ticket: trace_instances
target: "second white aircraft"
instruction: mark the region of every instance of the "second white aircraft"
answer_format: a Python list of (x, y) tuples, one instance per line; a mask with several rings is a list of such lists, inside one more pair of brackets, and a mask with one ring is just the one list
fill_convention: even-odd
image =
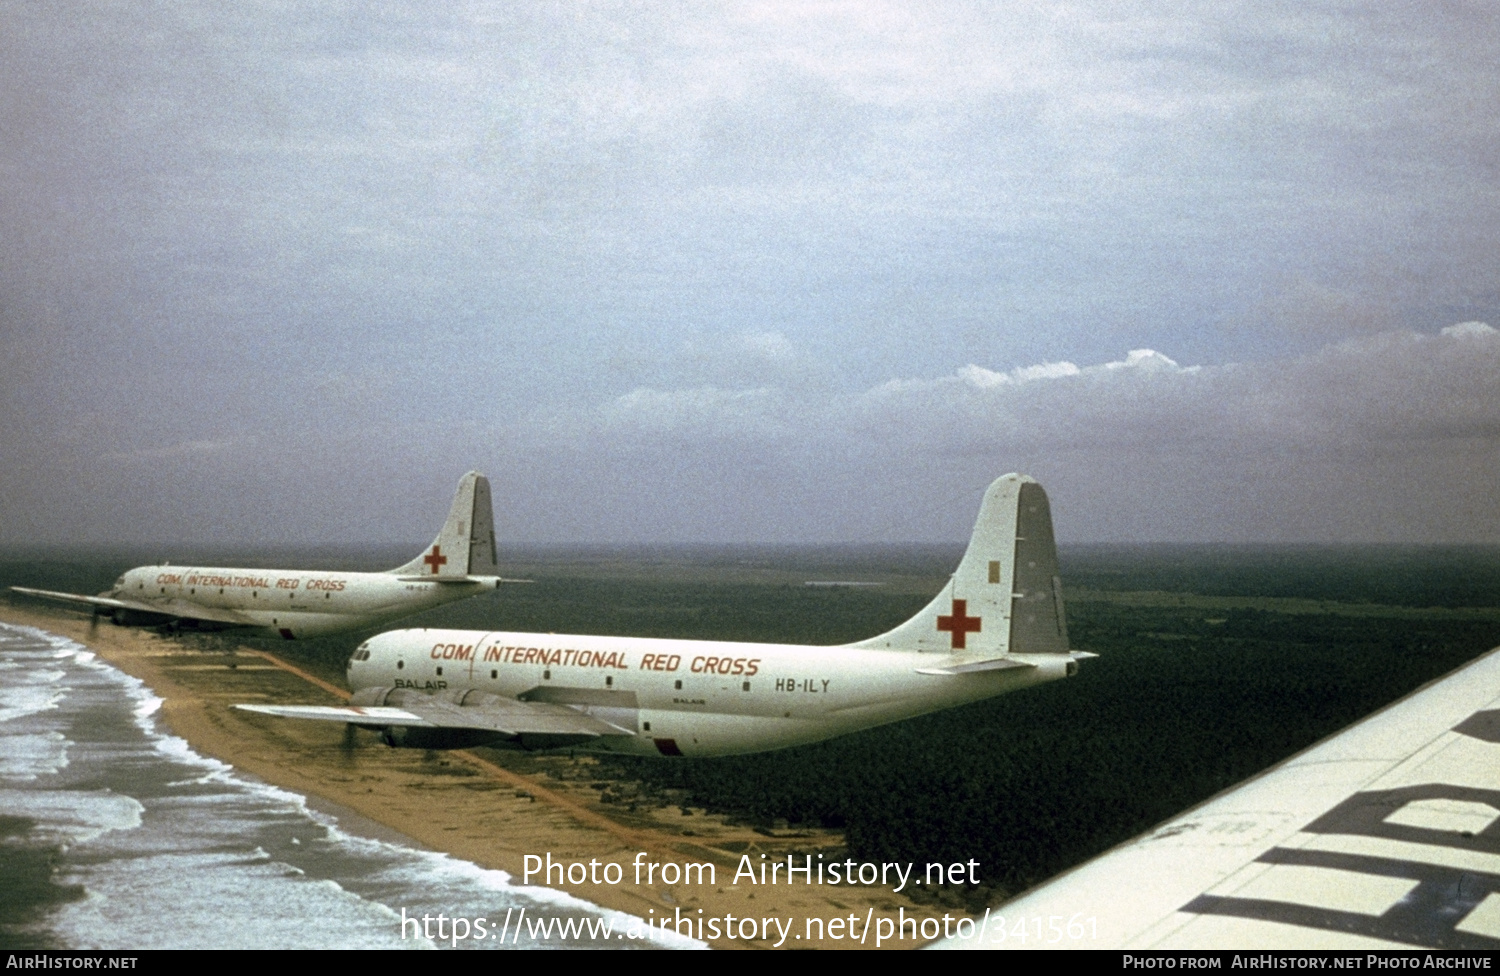
[(1042, 487), (1029, 477), (1012, 474), (997, 479), (986, 492), (967, 551), (948, 584), (920, 613), (890, 632), (841, 647), (420, 629), (385, 632), (359, 646), (348, 663), (349, 707), (239, 705), (242, 709), (280, 717), (337, 721), (378, 731), (389, 745), (451, 749), (483, 745), (539, 749), (566, 747), (663, 756), (711, 756), (762, 751), (807, 743), (959, 705), (1071, 675), (1089, 653), (1070, 650), (1049, 505)]
[(121, 575), (109, 591), (93, 596), (12, 586), (22, 594), (91, 607), (95, 618), (108, 615), (116, 624), (201, 629), (250, 628), (269, 632), (289, 640), (321, 636), (379, 624), (490, 590), (506, 580), (497, 575), (490, 485), (485, 477), (472, 471), (461, 479), (447, 520), (429, 548), (405, 565), (381, 573), (235, 568), (205, 568), (164, 564), (136, 567)]

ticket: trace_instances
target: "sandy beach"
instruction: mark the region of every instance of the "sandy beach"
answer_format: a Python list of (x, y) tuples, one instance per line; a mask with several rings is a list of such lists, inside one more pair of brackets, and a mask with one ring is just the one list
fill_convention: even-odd
[[(58, 633), (85, 644), (110, 663), (142, 681), (163, 699), (160, 717), (196, 750), (277, 786), (303, 794), (357, 833), (394, 832), (418, 845), (523, 879), (529, 856), (574, 865), (571, 878), (531, 876), (529, 883), (560, 889), (596, 904), (643, 918), (693, 919), (692, 935), (721, 948), (873, 948), (884, 918), (888, 934), (905, 918), (904, 938), (885, 939), (886, 948), (912, 948), (922, 944), (910, 919), (948, 917), (950, 925), (967, 915), (961, 910), (923, 906), (892, 890), (896, 882), (866, 886), (785, 883), (785, 857), (839, 852), (843, 839), (834, 831), (761, 831), (671, 804), (604, 802), (608, 786), (618, 799), (622, 784), (597, 782), (591, 758), (495, 752), (440, 752), (388, 749), (372, 733), (356, 732), (351, 742), (337, 723), (283, 721), (234, 710), (233, 703), (338, 703), (347, 692), (262, 651), (243, 648), (217, 653), (200, 651), (154, 632), (102, 623), (90, 635), (87, 617), (42, 606), (0, 605), (0, 620)], [(780, 863), (784, 868), (778, 884), (758, 884), (737, 873), (747, 855), (753, 865)], [(677, 866), (713, 864), (713, 881), (684, 880)], [(699, 922), (719, 918), (719, 938)], [(465, 914), (469, 906), (454, 905), (454, 915)], [(636, 862), (646, 866), (638, 882)]]

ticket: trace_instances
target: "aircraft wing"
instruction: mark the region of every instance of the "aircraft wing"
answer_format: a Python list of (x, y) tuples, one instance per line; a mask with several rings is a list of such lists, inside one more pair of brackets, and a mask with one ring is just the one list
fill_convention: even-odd
[(398, 726), (432, 729), (473, 730), (498, 733), (511, 736), (582, 736), (593, 738), (630, 732), (567, 706), (535, 702), (527, 702), (487, 695), (482, 704), (460, 705), (431, 695), (409, 694), (403, 697), (399, 706), (276, 706), (243, 704), (234, 706), (243, 710), (281, 717), (333, 721), (374, 728)]
[(969, 938), (948, 939), (941, 948), (1234, 949), (1451, 948), (1500, 949), (1500, 649), (1495, 650), (1258, 776), (989, 912)]
[(88, 605), (100, 610), (122, 610), (155, 615), (170, 619), (185, 619), (207, 621), (238, 626), (256, 626), (255, 622), (232, 610), (208, 608), (185, 600), (175, 599), (152, 603), (99, 596), (92, 596), (12, 586), (11, 590), (30, 596)]

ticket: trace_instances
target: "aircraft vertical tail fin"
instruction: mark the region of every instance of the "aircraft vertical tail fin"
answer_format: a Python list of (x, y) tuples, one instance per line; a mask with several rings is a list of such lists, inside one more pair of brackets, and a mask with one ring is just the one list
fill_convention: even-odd
[(470, 472), (461, 479), (450, 511), (441, 531), (431, 545), (420, 555), (407, 564), (390, 571), (397, 575), (441, 580), (497, 574), (497, 566), (492, 505), (488, 479), (476, 472)]
[(858, 648), (926, 651), (981, 660), (1009, 654), (1069, 653), (1069, 644), (1050, 508), (1045, 491), (1033, 478), (1010, 473), (994, 481), (986, 491), (966, 553), (946, 587), (916, 616), (885, 634), (851, 645)]

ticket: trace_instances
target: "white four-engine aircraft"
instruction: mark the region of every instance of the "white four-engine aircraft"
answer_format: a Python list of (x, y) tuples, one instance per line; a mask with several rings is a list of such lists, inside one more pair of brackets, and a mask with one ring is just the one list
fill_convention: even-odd
[(1069, 649), (1051, 518), (1045, 492), (1033, 479), (1013, 474), (997, 479), (986, 492), (968, 549), (950, 581), (926, 608), (896, 629), (863, 642), (837, 647), (416, 629), (383, 633), (360, 645), (348, 664), (348, 681), (353, 694), (349, 707), (239, 705), (242, 709), (282, 717), (338, 721), (379, 731), (390, 745), (430, 748), (507, 745), (533, 749), (565, 747), (666, 756), (707, 756), (754, 752), (807, 743), (1001, 694), (1076, 673), (1078, 659), (1095, 656)]
[(169, 625), (196, 629), (257, 628), (290, 639), (314, 637), (378, 624), (478, 594), (509, 580), (498, 577), (490, 489), (486, 477), (472, 471), (461, 478), (452, 507), (439, 535), (427, 550), (407, 564), (384, 573), (262, 569), (198, 568), (171, 565), (143, 566), (129, 570), (108, 590), (97, 597), (12, 586), (17, 593), (92, 606), (95, 618), (106, 615), (120, 625)]

